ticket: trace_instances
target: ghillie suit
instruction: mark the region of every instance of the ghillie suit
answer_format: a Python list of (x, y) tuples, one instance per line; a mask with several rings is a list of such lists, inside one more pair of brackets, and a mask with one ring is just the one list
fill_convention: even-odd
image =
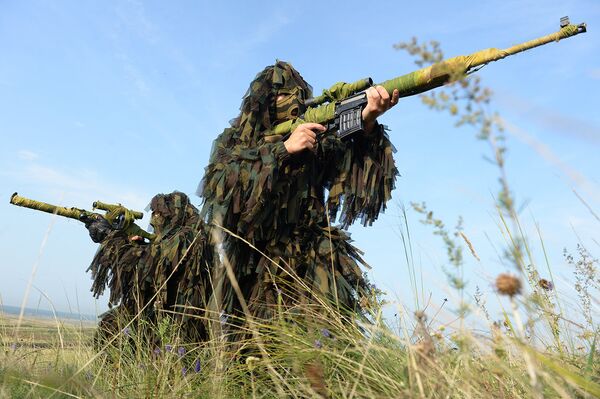
[[(209, 269), (212, 264), (212, 252), (207, 244), (204, 225), (199, 216), (198, 210), (192, 205), (185, 194), (178, 192), (167, 194), (160, 194), (153, 197), (150, 206), (152, 212), (151, 223), (157, 236), (150, 244), (138, 244), (120, 231), (113, 231), (107, 235), (89, 267), (93, 280), (92, 291), (96, 297), (102, 295), (107, 285), (110, 291), (109, 307), (117, 306), (104, 315), (100, 323), (101, 334), (114, 333), (121, 330), (115, 323), (126, 321), (139, 313), (141, 322), (135, 326), (152, 326), (162, 317), (169, 317), (180, 329), (182, 338), (189, 341), (206, 340), (205, 316), (206, 296), (211, 293), (206, 283)], [(153, 331), (144, 331), (152, 337)]]
[[(371, 224), (384, 209), (394, 185), (397, 172), (393, 158), (394, 149), (382, 127), (377, 125), (371, 134), (358, 134), (342, 142), (332, 131), (320, 135), (316, 151), (289, 155), (281, 139), (266, 138), (265, 133), (278, 123), (301, 115), (304, 109), (304, 100), (312, 95), (311, 88), (290, 64), (280, 61), (258, 73), (244, 98), (240, 115), (215, 140), (211, 156), (198, 192), (203, 199), (202, 215), (208, 223), (221, 226), (251, 243), (257, 250), (229, 233), (213, 234), (215, 243), (229, 262), (251, 313), (258, 318), (270, 318), (279, 296), (283, 303), (317, 303), (318, 298), (327, 298), (353, 314), (361, 312), (360, 300), (364, 296), (370, 296), (372, 288), (363, 275), (361, 266), (367, 266), (361, 257), (361, 252), (351, 244), (349, 234), (343, 230), (359, 218), (365, 226)], [(243, 316), (239, 301), (224, 271), (215, 270), (213, 304), (227, 315)], [(337, 219), (341, 227), (329, 227)]]

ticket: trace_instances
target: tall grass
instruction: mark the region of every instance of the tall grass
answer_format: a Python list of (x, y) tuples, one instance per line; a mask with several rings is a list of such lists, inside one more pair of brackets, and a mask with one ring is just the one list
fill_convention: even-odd
[[(563, 342), (560, 349), (533, 345), (531, 336), (526, 337), (519, 317), (507, 312), (505, 325), (493, 325), (488, 333), (474, 332), (466, 328), (453, 331), (433, 330), (425, 313), (401, 316), (396, 328), (389, 327), (381, 317), (381, 309), (372, 309), (372, 322), (347, 321), (333, 305), (280, 309), (270, 323), (254, 321), (257, 334), (233, 345), (221, 336), (204, 343), (184, 343), (179, 340), (176, 326), (164, 318), (159, 326), (150, 326), (161, 339), (150, 344), (145, 332), (149, 326), (137, 329), (136, 322), (119, 331), (113, 342), (98, 355), (92, 344), (93, 327), (62, 323), (61, 332), (64, 343), (61, 347), (55, 325), (38, 321), (22, 323), (20, 341), (13, 343), (15, 320), (2, 317), (2, 351), (0, 355), (0, 397), (191, 397), (224, 398), (241, 397), (258, 398), (281, 397), (304, 398), (316, 397), (353, 398), (430, 397), (499, 397), (510, 398), (533, 397), (598, 397), (600, 393), (600, 364), (597, 360), (597, 334), (579, 342), (584, 347), (574, 347)], [(514, 296), (515, 314), (523, 312), (519, 297)], [(533, 367), (538, 381), (532, 384), (527, 367)], [(257, 337), (263, 349), (259, 351)]]

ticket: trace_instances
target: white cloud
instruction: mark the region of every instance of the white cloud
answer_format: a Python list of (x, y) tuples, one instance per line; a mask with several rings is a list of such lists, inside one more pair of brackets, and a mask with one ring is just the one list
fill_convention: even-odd
[(600, 80), (600, 68), (593, 68), (588, 71), (588, 76), (593, 79), (598, 80)]
[(575, 216), (567, 216), (564, 222), (565, 227), (569, 227), (570, 226), (577, 229), (591, 227), (590, 218), (581, 217)]
[(149, 93), (150, 91), (149, 85), (139, 69), (132, 63), (128, 60), (124, 58), (123, 61), (124, 62), (123, 66), (127, 74), (140, 94), (144, 95)]
[(247, 46), (253, 47), (256, 45), (268, 42), (275, 35), (282, 29), (288, 25), (291, 21), (287, 16), (283, 15), (279, 15), (274, 18), (270, 19), (268, 22), (264, 22), (258, 25), (255, 31), (250, 35), (249, 35), (244, 44)]
[(113, 40), (118, 49), (116, 55), (122, 61), (125, 72), (139, 92), (143, 95), (148, 94), (151, 88), (144, 76), (144, 68), (130, 59), (128, 55), (130, 51), (128, 45), (132, 35), (138, 36), (146, 44), (151, 46), (153, 51), (159, 58), (168, 59), (182, 71), (187, 74), (189, 82), (200, 85), (200, 78), (195, 66), (178, 47), (179, 44), (170, 42), (168, 35), (164, 35), (148, 15), (143, 2), (136, 0), (120, 1), (114, 9), (120, 23), (120, 27), (116, 30), (111, 31), (109, 35)]
[[(127, 207), (142, 211), (150, 201), (151, 196), (133, 187), (106, 182), (93, 171), (88, 170), (68, 171), (59, 170), (48, 166), (33, 163), (28, 165), (23, 169), (11, 175), (22, 182), (33, 182), (44, 191), (48, 191), (49, 201), (53, 198), (64, 198), (64, 203), (73, 203), (74, 206), (91, 208), (91, 204), (97, 200), (109, 203), (121, 203)], [(44, 197), (39, 200), (46, 200)]]
[[(518, 115), (525, 116), (529, 119), (545, 129), (554, 131), (568, 137), (575, 137), (582, 140), (585, 140), (591, 144), (600, 145), (600, 128), (591, 122), (573, 117), (562, 112), (558, 109), (552, 108), (545, 108), (526, 99), (518, 97), (512, 94), (499, 92), (496, 97), (502, 105)], [(600, 68), (596, 70), (600, 80)]]
[(149, 20), (143, 2), (135, 0), (129, 0), (131, 1), (119, 2), (115, 10), (120, 22), (129, 29), (129, 31), (134, 33), (151, 43), (154, 43), (158, 41), (159, 36), (156, 25)]
[(597, 201), (600, 201), (600, 187), (576, 169), (567, 164), (548, 146), (517, 126), (504, 119), (502, 121), (506, 131), (516, 138), (528, 145), (539, 155), (548, 162), (559, 169), (568, 180), (572, 184), (576, 187), (580, 188)]
[(28, 161), (32, 161), (38, 158), (40, 156), (36, 153), (28, 150), (20, 150), (18, 153), (18, 157), (23, 160)]
[(283, 29), (292, 22), (286, 15), (276, 15), (260, 22), (255, 26), (251, 26), (249, 31), (243, 37), (228, 41), (223, 47), (217, 58), (213, 58), (212, 62), (216, 66), (229, 65), (232, 59), (240, 59), (244, 56), (255, 51), (256, 47), (267, 43)]

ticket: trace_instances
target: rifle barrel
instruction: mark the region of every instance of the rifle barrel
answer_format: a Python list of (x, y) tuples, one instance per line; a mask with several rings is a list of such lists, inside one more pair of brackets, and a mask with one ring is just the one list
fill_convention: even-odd
[(586, 31), (586, 25), (584, 23), (579, 25), (570, 24), (563, 27), (558, 31), (505, 49), (490, 48), (479, 51), (469, 55), (454, 57), (399, 77), (388, 80), (380, 84), (391, 94), (395, 88), (400, 92), (400, 98), (421, 93), (443, 85), (457, 79), (474, 68), (487, 64), (530, 49), (573, 36)]
[[(564, 17), (565, 25), (561, 19), (561, 29), (551, 34), (503, 49), (491, 48), (479, 51), (469, 55), (453, 57), (432, 65), (380, 83), (391, 95), (396, 88), (399, 92), (401, 98), (422, 93), (441, 86), (463, 76), (477, 67), (554, 41), (558, 41), (581, 33), (586, 32), (586, 24), (573, 25), (568, 23), (568, 19)], [(268, 136), (286, 135), (301, 123), (310, 122), (323, 124), (333, 120), (335, 116), (335, 101), (315, 107), (308, 108), (303, 117), (287, 121), (274, 126), (272, 130), (265, 134)]]
[(85, 210), (73, 207), (69, 208), (54, 205), (20, 196), (15, 192), (10, 199), (11, 204), (36, 210), (78, 220), (80, 220), (80, 216), (85, 212)]

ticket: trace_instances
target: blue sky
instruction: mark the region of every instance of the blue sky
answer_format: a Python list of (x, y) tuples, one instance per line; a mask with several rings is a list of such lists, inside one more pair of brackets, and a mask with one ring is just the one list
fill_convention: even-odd
[[(410, 56), (393, 49), (393, 44), (412, 38), (440, 41), (447, 56), (466, 54), (488, 47), (505, 47), (555, 31), (561, 16), (569, 15), (573, 23), (588, 22), (589, 33), (512, 57), (484, 68), (478, 75), (496, 92), (491, 108), (499, 112), (508, 123), (507, 175), (520, 203), (527, 203), (521, 215), (537, 263), (544, 264), (535, 224), (540, 226), (551, 267), (567, 292), (571, 273), (562, 256), (564, 247), (572, 251), (579, 240), (598, 255), (599, 223), (571, 191), (575, 189), (595, 211), (600, 214), (600, 118), (598, 96), (600, 89), (600, 43), (596, 32), (600, 24), (600, 3), (592, 0), (556, 1), (505, 1), (430, 1), (425, 11), (414, 2), (328, 2), (148, 2), (126, 1), (111, 2), (49, 1), (7, 2), (0, 3), (0, 132), (1, 136), (0, 197), (0, 295), (4, 304), (20, 305), (34, 265), (38, 264), (28, 305), (47, 307), (48, 299), (60, 310), (79, 309), (87, 314), (106, 309), (106, 299), (92, 300), (87, 268), (97, 247), (79, 222), (9, 206), (8, 199), (13, 192), (48, 202), (90, 209), (92, 201), (118, 202), (143, 210), (154, 194), (178, 189), (192, 196), (202, 176), (213, 139), (237, 113), (241, 99), (255, 73), (278, 59), (290, 61), (318, 91), (340, 80), (353, 81), (370, 75), (377, 82), (415, 70)], [(410, 307), (413, 301), (399, 232), (403, 225), (401, 207), (422, 200), (451, 226), (462, 215), (466, 232), (481, 257), (480, 263), (467, 256), (466, 273), (471, 293), (477, 286), (495, 302), (491, 282), (497, 273), (510, 269), (496, 256), (505, 241), (492, 202), (498, 189), (496, 169), (482, 159), (489, 151), (470, 128), (455, 129), (451, 118), (427, 110), (416, 96), (404, 99), (381, 120), (390, 127), (401, 176), (386, 214), (371, 228), (355, 226), (351, 229), (356, 245), (365, 251), (375, 283)], [(419, 217), (409, 209), (407, 213), (415, 266), (422, 277), (425, 296), (451, 297), (441, 270), (446, 261), (441, 241), (418, 223)]]

